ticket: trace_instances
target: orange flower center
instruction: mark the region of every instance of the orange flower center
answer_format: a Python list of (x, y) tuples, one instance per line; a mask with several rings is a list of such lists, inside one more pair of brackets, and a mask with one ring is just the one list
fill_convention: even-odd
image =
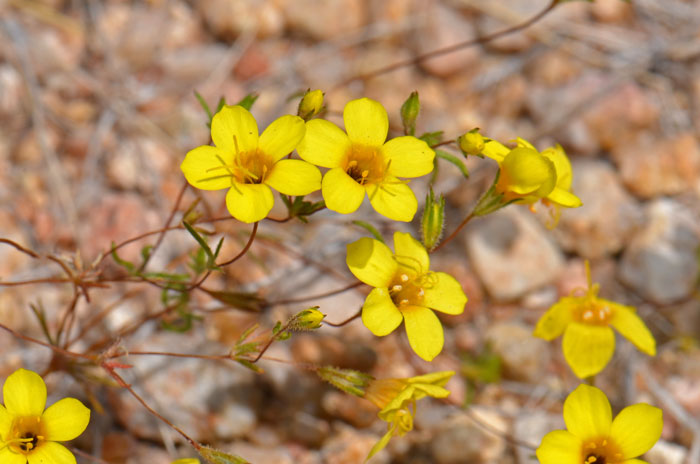
[(581, 450), (582, 464), (617, 464), (623, 462), (623, 455), (619, 447), (608, 438), (600, 438), (595, 440), (584, 443)]
[(412, 276), (400, 269), (398, 273), (395, 276), (389, 289), (390, 295), (395, 305), (400, 309), (406, 306), (412, 306), (421, 305), (425, 294), (423, 287), (416, 277)]
[(340, 165), (344, 167), (345, 172), (354, 180), (361, 185), (374, 184), (381, 183), (385, 176), (388, 168), (388, 163), (386, 163), (382, 154), (378, 148), (352, 144), (346, 155), (345, 161)]
[(233, 177), (240, 183), (255, 184), (263, 183), (271, 171), (273, 164), (266, 155), (258, 150), (239, 153), (237, 157), (234, 161), (232, 168)]
[(46, 434), (40, 417), (34, 416), (17, 417), (14, 419), (6, 440), (4, 440), (11, 450), (18, 453), (27, 455), (45, 440)]
[(578, 306), (574, 316), (576, 320), (585, 324), (596, 325), (608, 325), (613, 312), (609, 306), (594, 299), (585, 302)]

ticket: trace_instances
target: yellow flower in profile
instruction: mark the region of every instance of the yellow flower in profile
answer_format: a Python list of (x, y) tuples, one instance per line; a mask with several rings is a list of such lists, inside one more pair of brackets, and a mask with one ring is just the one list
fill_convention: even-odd
[(636, 458), (646, 452), (657, 442), (661, 435), (663, 424), (661, 409), (642, 403), (626, 407), (613, 420), (610, 403), (604, 393), (597, 388), (586, 385), (581, 385), (567, 397), (564, 405), (563, 416), (568, 430), (552, 431), (545, 436), (536, 451), (537, 458), (541, 464), (647, 464)]
[(385, 143), (388, 133), (388, 117), (386, 111), (380, 103), (367, 98), (361, 98), (347, 103), (343, 112), (346, 133), (330, 121), (318, 119), (307, 122), (306, 135), (297, 149), (302, 159), (319, 166), (330, 168), (323, 178), (321, 189), (327, 208), (342, 214), (352, 213), (358, 209), (367, 193), (373, 207), (378, 213), (397, 221), (411, 221), (417, 210), (417, 200), (411, 189), (398, 177), (409, 178), (422, 176), (433, 171), (434, 151), (423, 141), (411, 136), (396, 137)]
[(582, 205), (581, 200), (570, 191), (573, 177), (571, 165), (562, 147), (558, 145), (547, 149), (540, 154), (534, 146), (522, 138), (518, 138), (516, 148), (510, 149), (499, 142), (494, 140), (489, 140), (485, 144), (483, 151), (484, 155), (497, 161), (500, 167), (500, 176), (495, 189), (503, 194), (506, 201), (515, 200), (522, 203), (532, 203), (541, 200), (563, 207), (574, 208)]
[(563, 334), (563, 350), (566, 361), (580, 379), (595, 375), (605, 367), (613, 354), (615, 346), (615, 336), (609, 325), (613, 327), (629, 340), (641, 351), (651, 356), (656, 355), (656, 341), (646, 326), (636, 313), (635, 308), (610, 301), (598, 297), (599, 284), (592, 285), (589, 263), (585, 262), (588, 282), (588, 288), (582, 296), (571, 296), (562, 298), (548, 310), (538, 322), (533, 335), (549, 341)]
[(90, 412), (81, 402), (73, 398), (64, 398), (45, 409), (47, 394), (45, 383), (39, 375), (31, 371), (19, 369), (7, 378), (3, 387), (4, 406), (0, 406), (0, 463), (5, 464), (76, 464), (76, 458), (66, 447), (56, 442), (72, 440), (81, 434), (89, 424)]
[(379, 417), (388, 423), (387, 432), (373, 447), (367, 457), (369, 459), (386, 446), (394, 435), (402, 436), (413, 428), (413, 420), (415, 413), (415, 402), (427, 396), (438, 398), (445, 398), (451, 393), (443, 387), (454, 374), (454, 371), (443, 371), (409, 378), (387, 379), (373, 380), (368, 384), (364, 397), (380, 408)]
[(441, 323), (433, 310), (453, 315), (462, 313), (467, 300), (460, 284), (447, 273), (429, 271), (429, 256), (422, 244), (411, 237), (409, 233), (395, 232), (394, 237), (394, 253), (382, 242), (369, 238), (363, 238), (348, 245), (346, 262), (351, 272), (361, 281), (375, 288), (368, 295), (362, 308), (362, 319), (364, 324), (374, 335), (385, 336), (392, 332), (404, 321), (409, 342), (413, 350), (426, 361), (430, 361), (441, 352), (444, 342), (444, 336)]
[(320, 188), (321, 175), (319, 169), (305, 161), (286, 158), (297, 146), (305, 134), (304, 122), (299, 116), (286, 115), (276, 119), (259, 137), (257, 124), (250, 112), (241, 106), (225, 106), (212, 118), (211, 135), (215, 146), (201, 146), (189, 151), (181, 165), (181, 169), (189, 183), (194, 187), (205, 190), (229, 189), (226, 198), (227, 209), (234, 218), (247, 223), (257, 222), (265, 218), (274, 205), (274, 199), (271, 188), (285, 195), (303, 196)]

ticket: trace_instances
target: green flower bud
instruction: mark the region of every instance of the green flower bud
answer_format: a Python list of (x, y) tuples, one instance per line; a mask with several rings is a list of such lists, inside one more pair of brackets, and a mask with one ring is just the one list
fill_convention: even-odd
[(299, 331), (312, 330), (316, 329), (320, 327), (325, 315), (318, 310), (318, 305), (304, 310), (293, 316), (288, 325), (289, 330), (295, 330)]
[(312, 91), (308, 89), (302, 98), (299, 104), (298, 111), (298, 116), (307, 121), (318, 114), (322, 110), (323, 106), (324, 95), (322, 91), (317, 89)]
[(478, 128), (470, 131), (458, 138), (458, 141), (460, 149), (465, 156), (472, 155), (481, 155), (485, 147), (486, 140), (479, 132)]
[(320, 368), (316, 371), (320, 378), (328, 382), (337, 388), (347, 393), (362, 397), (365, 395), (365, 387), (374, 379), (371, 375), (358, 371), (347, 369), (343, 369), (330, 366), (325, 366)]
[(208, 462), (214, 464), (249, 464), (249, 462), (244, 459), (237, 456), (226, 453), (207, 446), (201, 446), (198, 450), (199, 454)]
[(432, 188), (427, 195), (423, 215), (421, 221), (421, 231), (423, 244), (428, 251), (434, 249), (438, 244), (441, 238), (444, 227), (444, 219), (445, 199), (441, 194), (439, 198), (435, 198)]
[(420, 104), (417, 90), (410, 94), (410, 95), (402, 105), (400, 112), (405, 134), (408, 135), (414, 135), (415, 133), (416, 120), (420, 110)]

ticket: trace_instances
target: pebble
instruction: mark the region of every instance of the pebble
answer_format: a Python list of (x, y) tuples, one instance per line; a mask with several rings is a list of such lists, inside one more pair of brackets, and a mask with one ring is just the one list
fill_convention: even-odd
[(690, 461), (686, 461), (688, 453), (688, 450), (684, 447), (680, 445), (666, 441), (660, 440), (655, 444), (653, 448), (644, 455), (645, 460), (655, 464), (683, 464)]
[(575, 209), (567, 209), (563, 211), (558, 226), (552, 231), (557, 240), (566, 251), (574, 252), (582, 257), (590, 259), (598, 259), (618, 253), (628, 242), (633, 232), (642, 220), (638, 203), (626, 191), (621, 185), (618, 177), (610, 164), (599, 160), (575, 160), (573, 164), (573, 192), (582, 199), (583, 206)]
[[(435, 464), (487, 463), (496, 462), (504, 455), (506, 443), (501, 437), (486, 431), (465, 414), (456, 414), (438, 428), (430, 445)], [(496, 413), (483, 408), (473, 407), (469, 411), (482, 422), (487, 424), (495, 429), (507, 433), (508, 426), (505, 420)]]
[(621, 279), (646, 298), (659, 304), (668, 304), (690, 296), (697, 286), (698, 270), (697, 252), (699, 244), (697, 215), (684, 206), (670, 199), (660, 199), (654, 201), (645, 208), (645, 225), (633, 235), (624, 253), (618, 273)]
[(533, 328), (516, 322), (500, 322), (490, 327), (486, 333), (486, 339), (495, 353), (500, 357), (505, 377), (526, 382), (537, 383), (541, 378), (549, 362), (550, 354), (547, 342), (532, 335)]
[[(541, 410), (535, 410), (533, 411), (521, 411), (515, 418), (513, 424), (513, 438), (536, 447), (541, 443), (543, 437), (548, 433), (555, 430), (562, 430), (566, 429), (562, 416), (548, 413)], [(538, 462), (532, 449), (519, 446), (515, 446), (516, 458), (517, 464), (535, 464)]]
[(472, 224), (466, 235), (466, 250), (475, 271), (493, 297), (500, 300), (512, 300), (522, 296), (532, 290), (552, 282), (561, 270), (563, 263), (562, 254), (546, 233), (543, 227), (526, 208), (516, 205), (511, 205), (491, 215), (480, 218)]

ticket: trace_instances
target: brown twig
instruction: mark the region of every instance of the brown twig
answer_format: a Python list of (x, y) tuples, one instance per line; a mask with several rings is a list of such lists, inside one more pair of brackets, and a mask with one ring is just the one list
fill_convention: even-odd
[(341, 327), (348, 324), (349, 323), (361, 316), (362, 312), (362, 311), (361, 307), (354, 315), (343, 321), (338, 323), (334, 323), (327, 321), (324, 320), (323, 322), (328, 325), (334, 327)]

